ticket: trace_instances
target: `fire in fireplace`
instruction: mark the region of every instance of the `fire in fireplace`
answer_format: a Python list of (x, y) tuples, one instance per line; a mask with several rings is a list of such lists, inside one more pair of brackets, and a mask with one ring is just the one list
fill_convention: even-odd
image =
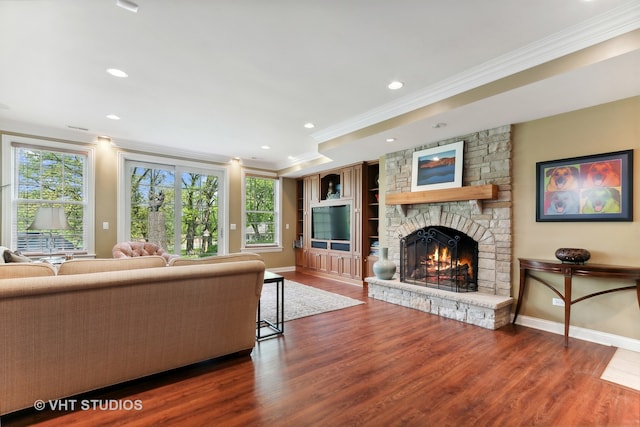
[(463, 233), (451, 228), (439, 226), (430, 226), (418, 230), (400, 239), (400, 278), (402, 282), (458, 292), (470, 292), (477, 291), (477, 280), (478, 244), (474, 239)]

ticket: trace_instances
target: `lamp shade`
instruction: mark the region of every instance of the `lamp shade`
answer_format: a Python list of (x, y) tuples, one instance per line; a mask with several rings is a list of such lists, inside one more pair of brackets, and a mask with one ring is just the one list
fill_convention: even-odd
[(60, 207), (40, 207), (36, 212), (34, 222), (27, 228), (30, 230), (57, 230), (68, 229), (70, 228), (65, 215), (64, 208)]

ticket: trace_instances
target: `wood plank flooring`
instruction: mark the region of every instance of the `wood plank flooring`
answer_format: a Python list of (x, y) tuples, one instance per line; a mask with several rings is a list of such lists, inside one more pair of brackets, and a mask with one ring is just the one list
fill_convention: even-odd
[(82, 399), (140, 400), (143, 409), (112, 411), (90, 410), (36, 412), (32, 409), (2, 417), (1, 426), (107, 426), (116, 425), (141, 426), (511, 426), (640, 426), (640, 393), (599, 378), (616, 349), (574, 339), (564, 349), (562, 336), (519, 326), (492, 331), (367, 298), (366, 291), (360, 287), (297, 273), (283, 273), (286, 278), (366, 301), (363, 305), (287, 322), (284, 336), (259, 342), (251, 356), (207, 362), (76, 397)]

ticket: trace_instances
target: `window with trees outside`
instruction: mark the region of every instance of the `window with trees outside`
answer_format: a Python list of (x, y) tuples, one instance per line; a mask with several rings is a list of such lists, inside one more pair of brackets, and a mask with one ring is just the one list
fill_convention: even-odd
[(276, 178), (252, 175), (247, 174), (244, 178), (244, 247), (272, 246), (279, 246), (279, 222), (278, 218), (279, 206), (279, 180)]
[(126, 203), (128, 229), (126, 233), (129, 240), (151, 242), (159, 245), (171, 253), (183, 256), (202, 257), (219, 253), (219, 244), (218, 239), (222, 237), (219, 225), (222, 200), (223, 174), (219, 171), (207, 171), (196, 168), (177, 165), (159, 164), (130, 160), (126, 164), (128, 197)]
[[(93, 186), (92, 173), (92, 160), (93, 150), (79, 145), (58, 143), (15, 137), (3, 138), (3, 185), (10, 189), (5, 196), (3, 190), (3, 227), (5, 239), (9, 236), (9, 242), (3, 242), (13, 249), (29, 254), (72, 252), (89, 252), (93, 250), (92, 232), (93, 228), (93, 200), (89, 188)], [(34, 223), (37, 211), (52, 212), (50, 208), (56, 209), (65, 218), (57, 217), (60, 229), (39, 229)], [(4, 174), (6, 169), (10, 170), (11, 178)]]

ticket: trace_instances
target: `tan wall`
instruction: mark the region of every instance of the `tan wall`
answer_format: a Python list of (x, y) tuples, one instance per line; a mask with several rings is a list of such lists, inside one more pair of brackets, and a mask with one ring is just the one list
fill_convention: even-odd
[[(96, 182), (95, 189), (95, 250), (97, 258), (112, 258), (112, 247), (117, 243), (117, 173), (118, 169), (117, 164), (117, 150), (107, 142), (102, 142), (97, 144), (95, 155), (95, 178)], [(109, 226), (108, 231), (103, 228), (103, 222), (108, 222)]]
[[(293, 240), (295, 240), (296, 187), (296, 183), (294, 179), (284, 179), (282, 193), (282, 211), (281, 215), (282, 239), (283, 250), (275, 252), (260, 252), (268, 268), (294, 267), (295, 263), (295, 256), (292, 245)], [(242, 192), (242, 168), (240, 164), (235, 162), (228, 168), (229, 190), (229, 219), (228, 224), (236, 224), (236, 230), (229, 230), (229, 253), (239, 252), (241, 248), (242, 238), (241, 223), (242, 225), (242, 201), (240, 195)], [(286, 224), (289, 224), (289, 229), (286, 229)]]
[[(293, 247), (293, 243), (296, 238), (296, 179), (285, 178), (283, 181), (281, 222), (282, 230), (282, 240), (283, 252), (275, 252), (261, 253), (267, 268), (288, 267), (293, 267), (295, 264), (295, 253)], [(288, 223), (290, 229), (285, 229)]]
[(228, 242), (228, 253), (234, 253), (239, 252), (241, 247), (241, 237), (242, 233), (241, 228), (242, 221), (241, 214), (242, 210), (241, 199), (238, 195), (242, 194), (242, 168), (240, 162), (233, 162), (228, 170), (229, 189), (228, 206), (229, 219), (228, 224), (236, 224), (236, 230), (232, 230), (228, 229), (228, 234), (229, 238)]
[[(513, 295), (517, 297), (519, 288), (518, 258), (554, 259), (554, 251), (560, 247), (576, 247), (588, 249), (592, 254), (590, 262), (621, 265), (640, 266), (640, 150), (640, 96), (628, 99), (538, 120), (515, 125), (513, 135), (513, 173), (514, 211), (513, 238), (514, 248), (513, 279)], [(603, 153), (634, 148), (634, 222), (535, 222), (536, 162)], [(572, 307), (572, 325), (640, 340), (640, 312), (634, 291), (623, 291), (586, 300)], [(550, 304), (554, 293), (538, 283), (530, 281), (521, 314), (557, 322), (563, 322), (563, 308)], [(587, 293), (623, 285), (632, 285), (633, 281), (576, 278), (574, 282), (574, 299)], [(562, 290), (563, 278), (559, 275), (540, 275), (548, 280)]]

